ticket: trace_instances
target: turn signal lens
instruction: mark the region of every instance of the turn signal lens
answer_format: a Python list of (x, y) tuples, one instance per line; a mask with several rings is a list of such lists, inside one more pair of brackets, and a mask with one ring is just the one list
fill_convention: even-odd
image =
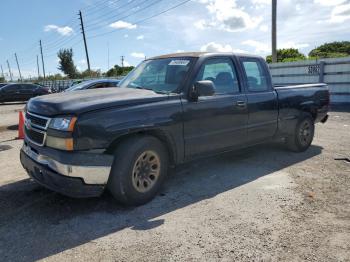
[(47, 136), (46, 139), (46, 146), (49, 147), (61, 150), (69, 151), (73, 151), (73, 138), (62, 138), (50, 136)]

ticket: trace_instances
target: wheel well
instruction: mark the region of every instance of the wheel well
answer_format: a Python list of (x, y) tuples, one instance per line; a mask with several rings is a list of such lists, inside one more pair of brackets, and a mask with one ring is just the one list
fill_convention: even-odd
[(109, 146), (106, 151), (106, 153), (112, 154), (122, 141), (124, 141), (127, 139), (138, 136), (152, 136), (156, 138), (160, 141), (161, 141), (167, 150), (169, 155), (169, 160), (171, 165), (175, 164), (176, 160), (176, 150), (174, 149), (176, 145), (172, 142), (170, 138), (162, 131), (158, 130), (144, 130), (146, 131), (142, 131), (131, 133), (127, 133), (129, 134), (122, 135), (115, 139)]
[(312, 116), (313, 120), (316, 120), (317, 116), (317, 110), (314, 108), (304, 108), (302, 111), (305, 113), (310, 114)]

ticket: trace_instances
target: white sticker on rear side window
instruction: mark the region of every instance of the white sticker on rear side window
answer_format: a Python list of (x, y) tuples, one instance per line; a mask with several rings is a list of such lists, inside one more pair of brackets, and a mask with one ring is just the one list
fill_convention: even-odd
[(187, 66), (190, 61), (188, 60), (172, 60), (169, 64), (169, 65), (180, 66)]

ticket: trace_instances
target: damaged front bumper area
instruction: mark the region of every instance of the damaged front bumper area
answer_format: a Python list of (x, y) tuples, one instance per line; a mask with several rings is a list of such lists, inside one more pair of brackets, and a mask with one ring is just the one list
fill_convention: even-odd
[(25, 141), (21, 150), (20, 157), (22, 165), (34, 180), (43, 186), (52, 190), (71, 197), (94, 197), (102, 194), (107, 183), (111, 167), (113, 160), (113, 156), (101, 153), (85, 152), (68, 152), (42, 147), (38, 147)]

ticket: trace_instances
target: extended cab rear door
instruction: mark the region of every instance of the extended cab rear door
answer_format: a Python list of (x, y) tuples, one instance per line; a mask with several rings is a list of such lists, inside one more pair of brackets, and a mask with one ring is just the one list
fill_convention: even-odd
[(239, 59), (243, 73), (245, 88), (246, 86), (246, 92), (248, 107), (248, 135), (249, 143), (252, 144), (261, 142), (273, 137), (277, 131), (278, 115), (278, 100), (277, 95), (272, 86), (270, 74), (265, 61), (261, 58), (249, 57), (240, 57)]
[(183, 100), (184, 117), (185, 158), (190, 158), (208, 153), (232, 148), (241, 146), (246, 142), (247, 134), (247, 122), (248, 118), (247, 109), (247, 101), (241, 86), (241, 80), (238, 73), (236, 61), (229, 56), (210, 57), (206, 58), (202, 61), (197, 62), (197, 67), (193, 78), (191, 81), (191, 87), (196, 81), (207, 80), (212, 81), (215, 85), (216, 90), (213, 96), (200, 96), (197, 101)]

